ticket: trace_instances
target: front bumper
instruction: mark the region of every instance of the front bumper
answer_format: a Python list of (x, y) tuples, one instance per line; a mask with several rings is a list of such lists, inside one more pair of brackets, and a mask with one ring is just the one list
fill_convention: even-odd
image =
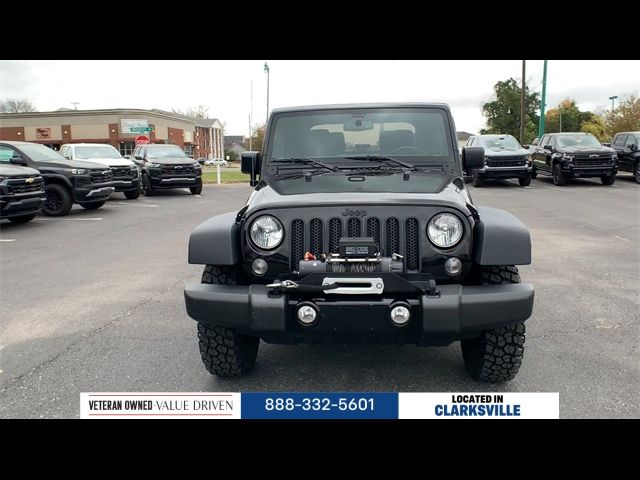
[(115, 189), (115, 192), (120, 192), (135, 191), (140, 189), (140, 181), (137, 177), (136, 179), (113, 179), (113, 185)]
[(20, 215), (26, 215), (39, 212), (44, 206), (46, 202), (46, 197), (43, 191), (40, 195), (34, 196), (30, 193), (31, 196), (21, 198), (20, 194), (0, 197), (0, 218), (2, 219)]
[[(380, 295), (357, 296), (347, 295), (313, 295), (311, 299), (318, 309), (318, 319), (312, 327), (301, 326), (296, 320), (297, 307), (300, 302), (309, 300), (292, 293), (274, 294), (264, 285), (237, 286), (200, 284), (188, 284), (184, 290), (187, 312), (194, 319), (201, 323), (230, 327), (240, 332), (256, 336), (275, 343), (290, 343), (356, 339), (360, 341), (389, 341), (398, 343), (434, 344), (445, 345), (459, 339), (476, 336), (481, 330), (522, 322), (531, 317), (535, 290), (531, 284), (513, 284), (482, 286), (438, 285), (438, 295), (429, 295), (423, 292), (415, 293), (384, 292)], [(401, 299), (410, 305), (411, 320), (407, 326), (397, 327), (388, 321), (389, 307)]]
[(164, 189), (187, 188), (196, 186), (201, 183), (201, 176), (168, 177), (154, 177), (150, 177), (151, 182), (151, 186), (155, 189)]
[(106, 200), (115, 190), (111, 182), (108, 186), (88, 185), (81, 188), (75, 188), (74, 191), (75, 201), (80, 202), (90, 202)]
[(600, 166), (583, 166), (568, 164), (564, 164), (561, 168), (562, 173), (571, 178), (585, 178), (607, 176), (617, 175), (617, 166), (604, 165)]
[(531, 166), (513, 167), (493, 167), (486, 165), (482, 168), (475, 171), (483, 178), (521, 178), (531, 174), (533, 169)]

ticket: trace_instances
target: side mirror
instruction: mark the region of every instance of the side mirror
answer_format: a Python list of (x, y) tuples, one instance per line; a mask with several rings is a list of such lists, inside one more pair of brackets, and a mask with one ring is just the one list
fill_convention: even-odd
[(241, 153), (241, 172), (247, 174), (251, 175), (250, 184), (251, 186), (255, 186), (257, 183), (257, 176), (260, 172), (260, 152), (256, 151), (250, 151)]
[(603, 146), (607, 147), (611, 147), (611, 143), (606, 142), (608, 143), (603, 143)]
[(553, 147), (551, 145), (547, 144), (546, 146), (545, 144), (543, 148), (546, 150), (552, 151), (553, 149)]
[(143, 157), (140, 155), (135, 155), (134, 159), (135, 158), (137, 160), (143, 160)]
[(529, 149), (530, 145), (524, 144), (521, 146), (525, 149)]
[(23, 166), (25, 166), (27, 165), (27, 161), (22, 157), (18, 155), (19, 156), (12, 156), (9, 163)]
[(638, 146), (634, 144), (631, 144), (630, 147), (629, 146), (631, 152), (635, 152), (638, 148)]
[(462, 151), (462, 164), (464, 169), (468, 172), (473, 169), (478, 169), (484, 166), (484, 147), (464, 147)]

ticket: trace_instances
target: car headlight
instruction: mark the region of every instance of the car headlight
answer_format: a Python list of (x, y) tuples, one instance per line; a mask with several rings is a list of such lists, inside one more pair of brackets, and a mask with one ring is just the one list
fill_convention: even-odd
[(193, 166), (197, 168), (201, 166), (200, 165), (199, 162), (195, 162), (194, 161)]
[(448, 213), (439, 213), (430, 220), (427, 226), (427, 234), (430, 241), (439, 248), (450, 248), (457, 244), (462, 238), (464, 229), (461, 220), (455, 215)]
[(87, 171), (86, 169), (80, 169), (72, 168), (70, 169), (64, 169), (65, 172), (75, 175), (82, 175), (88, 172)]
[(250, 230), (250, 236), (255, 245), (263, 249), (272, 249), (277, 247), (282, 241), (284, 234), (284, 229), (281, 223), (274, 217), (267, 215), (259, 217), (252, 223)]
[(161, 164), (157, 163), (150, 163), (149, 166), (151, 168), (161, 168)]

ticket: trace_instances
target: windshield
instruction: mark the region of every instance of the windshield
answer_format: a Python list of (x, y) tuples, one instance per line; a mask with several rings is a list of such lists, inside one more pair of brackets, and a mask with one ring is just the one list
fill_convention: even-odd
[(103, 158), (112, 159), (117, 158), (121, 158), (121, 156), (117, 150), (114, 147), (105, 145), (98, 145), (94, 146), (78, 146), (74, 147), (75, 154), (75, 158), (80, 159)]
[(25, 153), (29, 157), (34, 161), (53, 162), (66, 162), (67, 160), (58, 153), (50, 148), (43, 145), (35, 144), (21, 144), (16, 146)]
[(597, 147), (601, 147), (601, 145), (597, 139), (593, 136), (589, 135), (562, 135), (557, 137), (558, 147), (573, 147), (578, 148)]
[(183, 150), (176, 146), (161, 146), (157, 147), (147, 147), (146, 154), (147, 158), (187, 158), (187, 156)]
[(414, 164), (430, 164), (454, 161), (449, 122), (445, 110), (434, 108), (382, 108), (374, 109), (333, 110), (285, 113), (276, 115), (271, 126), (267, 156), (268, 161), (280, 159), (303, 158), (321, 159), (326, 163), (345, 163), (345, 157), (356, 155), (383, 155), (405, 160)]
[(509, 135), (503, 136), (483, 136), (479, 137), (479, 145), (487, 149), (494, 151), (513, 151), (518, 150), (522, 148), (518, 142), (515, 138)]

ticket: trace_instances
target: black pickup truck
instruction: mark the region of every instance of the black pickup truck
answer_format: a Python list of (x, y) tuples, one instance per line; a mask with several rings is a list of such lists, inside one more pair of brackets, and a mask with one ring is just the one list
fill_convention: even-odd
[(192, 194), (200, 194), (202, 190), (202, 173), (201, 164), (189, 157), (178, 145), (156, 144), (137, 145), (131, 158), (138, 166), (142, 173), (142, 182), (145, 196), (153, 196), (157, 190), (183, 188), (188, 188)]
[(221, 376), (239, 376), (253, 368), (260, 340), (273, 343), (324, 342), (385, 342), (443, 346), (460, 339), (463, 359), (470, 375), (478, 380), (496, 382), (514, 378), (523, 360), (526, 320), (532, 315), (534, 292), (532, 284), (522, 283), (516, 266), (531, 263), (530, 231), (516, 218), (506, 211), (474, 205), (465, 184), (463, 170), (484, 166), (484, 148), (468, 147), (458, 152), (455, 125), (447, 104), (402, 103), (316, 106), (273, 110), (268, 123), (262, 152), (247, 152), (242, 155), (242, 171), (250, 175), (253, 191), (242, 209), (213, 217), (196, 227), (189, 240), (189, 263), (205, 265), (201, 284), (188, 284), (184, 290), (187, 313), (198, 322), (198, 338), (203, 363), (210, 373)]
[(39, 170), (45, 182), (46, 203), (42, 211), (45, 215), (54, 216), (62, 216), (68, 214), (74, 202), (86, 209), (91, 210), (100, 208), (114, 191), (111, 170), (100, 164), (82, 161), (67, 160), (55, 151), (43, 145), (29, 142), (11, 141), (0, 141), (0, 147), (12, 151), (12, 163), (31, 167)]
[(632, 132), (618, 132), (614, 137), (611, 144), (603, 144), (612, 148), (616, 151), (618, 158), (618, 168), (623, 171), (632, 172), (637, 183), (640, 183), (640, 131)]
[(42, 209), (46, 200), (43, 178), (38, 171), (31, 168), (11, 165), (12, 152), (0, 145), (0, 219), (7, 219), (13, 223), (23, 223), (31, 221)]

